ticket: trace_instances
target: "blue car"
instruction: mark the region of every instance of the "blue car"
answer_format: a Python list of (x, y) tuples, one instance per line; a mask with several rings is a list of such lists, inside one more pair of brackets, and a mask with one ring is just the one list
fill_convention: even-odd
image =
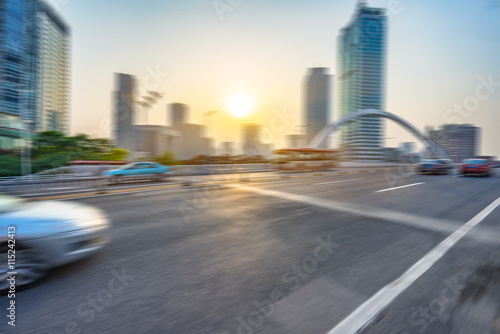
[(115, 181), (117, 182), (124, 177), (127, 179), (133, 179), (131, 180), (141, 179), (145, 178), (152, 179), (159, 181), (163, 179), (167, 173), (171, 173), (171, 168), (155, 162), (136, 162), (125, 165), (118, 169), (112, 170), (105, 172), (105, 176), (109, 176)]

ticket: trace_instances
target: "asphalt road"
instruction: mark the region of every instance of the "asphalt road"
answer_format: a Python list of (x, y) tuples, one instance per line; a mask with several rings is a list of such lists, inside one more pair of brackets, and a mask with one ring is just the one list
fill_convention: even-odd
[[(342, 326), (362, 326), (361, 333), (500, 333), (500, 208), (495, 208), (479, 217), (475, 217), (500, 197), (500, 176), (489, 178), (428, 175), (412, 175), (403, 169), (399, 171), (274, 179), (197, 187), (157, 189), (81, 198), (76, 201), (98, 206), (107, 212), (113, 221), (112, 242), (99, 254), (83, 261), (55, 270), (33, 287), (17, 295), (17, 327), (8, 331), (20, 333), (190, 333), (240, 334), (257, 333), (325, 334), (342, 332)], [(374, 317), (364, 321), (360, 307), (368, 304), (381, 295)], [(471, 223), (479, 225), (450, 242), (448, 237), (459, 233)], [(8, 330), (5, 318), (0, 330)], [(420, 266), (427, 264), (429, 269), (419, 271)], [(2, 296), (1, 303), (6, 307), (7, 299)], [(440, 255), (428, 259), (437, 250)]]

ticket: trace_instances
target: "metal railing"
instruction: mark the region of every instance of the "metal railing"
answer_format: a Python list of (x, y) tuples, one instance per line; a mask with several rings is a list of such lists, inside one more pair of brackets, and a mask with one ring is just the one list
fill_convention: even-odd
[[(59, 191), (62, 193), (68, 192), (89, 191), (95, 191), (104, 192), (116, 185), (132, 184), (149, 181), (166, 181), (177, 182), (181, 184), (188, 185), (195, 183), (213, 181), (205, 176), (214, 175), (235, 174), (234, 179), (244, 179), (248, 173), (255, 173), (270, 172), (274, 170), (272, 164), (263, 164), (219, 165), (189, 165), (171, 166), (171, 171), (161, 175), (135, 175), (115, 177), (111, 176), (105, 176), (104, 173), (109, 170), (116, 169), (116, 167), (110, 166), (105, 168), (96, 166), (75, 166), (63, 167), (40, 173), (31, 175), (15, 177), (4, 177), (0, 178), (0, 192), (18, 195), (42, 195)], [(198, 177), (205, 177), (206, 180), (199, 180)]]

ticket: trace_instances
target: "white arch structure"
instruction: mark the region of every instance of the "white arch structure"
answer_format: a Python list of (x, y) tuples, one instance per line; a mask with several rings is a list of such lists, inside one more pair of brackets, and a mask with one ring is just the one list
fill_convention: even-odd
[(336, 123), (329, 124), (321, 131), (316, 136), (309, 145), (310, 148), (319, 148), (322, 143), (332, 134), (337, 131), (340, 127), (345, 125), (362, 116), (373, 115), (391, 119), (405, 128), (424, 144), (427, 149), (435, 153), (438, 158), (443, 159), (449, 159), (446, 153), (443, 152), (431, 139), (426, 136), (419, 130), (411, 124), (403, 119), (395, 115), (388, 112), (375, 109), (367, 109), (355, 112), (348, 115)]

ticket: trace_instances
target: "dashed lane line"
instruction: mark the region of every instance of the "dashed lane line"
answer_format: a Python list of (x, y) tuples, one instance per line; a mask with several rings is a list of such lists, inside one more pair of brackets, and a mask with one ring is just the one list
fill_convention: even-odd
[(395, 187), (390, 188), (381, 190), (375, 191), (375, 193), (380, 193), (390, 191), (406, 188), (419, 185), (425, 184), (427, 182), (422, 182), (418, 183), (411, 184)]

